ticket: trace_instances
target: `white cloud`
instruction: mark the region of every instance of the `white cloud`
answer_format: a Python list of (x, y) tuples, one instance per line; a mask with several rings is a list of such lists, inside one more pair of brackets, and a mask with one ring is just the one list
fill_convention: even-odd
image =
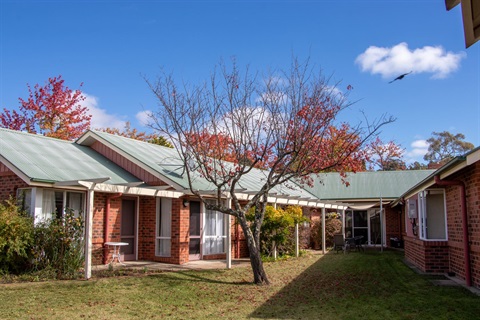
[(108, 114), (106, 110), (98, 107), (98, 103), (99, 99), (97, 97), (83, 93), (86, 98), (82, 104), (88, 108), (88, 113), (92, 115), (91, 124), (91, 128), (95, 129), (104, 128), (108, 127), (113, 128), (123, 129), (125, 125), (125, 121), (121, 120), (117, 115)]
[(431, 73), (433, 79), (438, 79), (445, 78), (458, 69), (460, 65), (460, 61), (466, 56), (465, 52), (454, 53), (448, 52), (441, 46), (426, 46), (412, 50), (408, 48), (408, 43), (402, 42), (390, 48), (371, 46), (356, 58), (355, 63), (358, 64), (363, 72), (369, 72), (373, 74), (379, 74), (384, 78), (388, 78), (412, 71), (412, 73)]
[(152, 114), (152, 111), (148, 110), (146, 110), (138, 112), (135, 116), (137, 120), (141, 125), (145, 126), (147, 125)]
[(428, 151), (428, 149), (429, 145), (427, 141), (423, 139), (417, 139), (419, 140), (414, 140), (410, 145), (411, 148), (405, 153), (406, 162), (409, 163), (417, 161), (420, 162), (424, 162), (423, 158), (424, 156)]

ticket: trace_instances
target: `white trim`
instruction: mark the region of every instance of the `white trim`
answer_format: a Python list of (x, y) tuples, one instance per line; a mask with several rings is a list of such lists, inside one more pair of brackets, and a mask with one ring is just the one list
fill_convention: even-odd
[[(432, 189), (425, 189), (418, 193), (417, 203), (418, 217), (419, 231), (418, 238), (423, 241), (448, 241), (448, 226), (447, 215), (446, 196), (445, 189), (441, 188), (436, 188)], [(426, 219), (428, 222), (427, 210), (428, 210), (426, 198), (428, 191), (434, 191), (438, 192), (439, 190), (442, 195), (443, 205), (444, 228), (445, 236), (444, 238), (436, 238), (432, 239), (427, 237), (427, 224)]]

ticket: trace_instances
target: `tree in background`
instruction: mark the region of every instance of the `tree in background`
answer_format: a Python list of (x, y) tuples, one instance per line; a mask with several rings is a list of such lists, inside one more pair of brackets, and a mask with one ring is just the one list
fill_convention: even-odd
[[(343, 174), (348, 169), (354, 169), (364, 162), (362, 147), (375, 135), (380, 127), (395, 120), (385, 117), (366, 126), (351, 126), (347, 123), (341, 123), (337, 118), (341, 112), (350, 105), (347, 98), (350, 85), (344, 94), (335, 86), (331, 86), (321, 73), (317, 74), (309, 64), (294, 60), (289, 71), (270, 74), (261, 79), (246, 69), (241, 72), (234, 61), (231, 70), (223, 64), (216, 68), (208, 82), (198, 85), (178, 85), (171, 75), (161, 74), (155, 82), (146, 81), (158, 101), (159, 110), (150, 114), (150, 126), (169, 137), (174, 142), (184, 167), (184, 172), (189, 184), (190, 191), (204, 203), (207, 209), (221, 212), (236, 217), (246, 237), (255, 284), (270, 284), (260, 256), (260, 244), (261, 226), (264, 219), (268, 195), (272, 188), (295, 180), (312, 184), (312, 174), (335, 170)], [(261, 184), (244, 203), (237, 194), (242, 189), (241, 180), (260, 164), (265, 164), (266, 170), (258, 171), (262, 176)], [(216, 202), (212, 204), (193, 184), (194, 177), (199, 174), (214, 186)], [(229, 148), (217, 148), (212, 156), (211, 144), (215, 145), (215, 139), (222, 139), (227, 136)], [(212, 135), (213, 142), (201, 143), (199, 138), (206, 132)], [(255, 211), (253, 221), (248, 221), (246, 215), (253, 206)], [(222, 199), (226, 194), (231, 200), (231, 206), (227, 206)]]
[(129, 138), (142, 141), (167, 147), (173, 148), (173, 146), (167, 139), (162, 136), (154, 134), (149, 134), (145, 132), (141, 132), (134, 128), (131, 128), (131, 124), (127, 121), (124, 126), (123, 130), (116, 128), (111, 128), (109, 127), (96, 129), (103, 132), (104, 132)]
[(407, 170), (423, 170), (428, 169), (428, 165), (421, 163), (417, 161), (415, 161), (415, 162), (408, 165)]
[(426, 140), (429, 145), (427, 154), (424, 156), (424, 160), (428, 161), (430, 165), (431, 164), (444, 164), (455, 157), (462, 155), (469, 151), (474, 149), (474, 145), (472, 143), (464, 141), (465, 137), (463, 133), (459, 133), (455, 135), (447, 131), (442, 132), (432, 132), (432, 137)]
[(26, 100), (19, 98), (20, 105), (18, 111), (3, 109), (3, 113), (0, 114), (0, 126), (9, 129), (42, 134), (46, 136), (66, 140), (73, 140), (79, 137), (84, 131), (90, 127), (91, 115), (87, 114), (88, 109), (80, 104), (86, 98), (79, 89), (73, 90), (64, 85), (64, 81), (60, 75), (57, 77), (49, 78), (44, 87), (37, 84), (32, 88), (28, 85), (29, 96)]
[(378, 137), (370, 143), (367, 148), (369, 155), (370, 170), (377, 168), (381, 171), (406, 170), (406, 165), (402, 158), (405, 150), (399, 145), (392, 141), (385, 143)]

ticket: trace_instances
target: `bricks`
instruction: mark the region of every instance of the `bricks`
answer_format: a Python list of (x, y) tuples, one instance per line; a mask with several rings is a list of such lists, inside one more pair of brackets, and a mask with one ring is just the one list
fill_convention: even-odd
[[(463, 240), (462, 215), (461, 210), (462, 208), (460, 190), (460, 186), (447, 186), (445, 189), (445, 197), (447, 217), (448, 241), (421, 241), (415, 236), (404, 234), (405, 248), (405, 258), (425, 272), (453, 272), (460, 278), (465, 279), (464, 244)], [(480, 287), (480, 160), (453, 174), (447, 180), (459, 180), (465, 182), (466, 194), (469, 245), (472, 286)]]

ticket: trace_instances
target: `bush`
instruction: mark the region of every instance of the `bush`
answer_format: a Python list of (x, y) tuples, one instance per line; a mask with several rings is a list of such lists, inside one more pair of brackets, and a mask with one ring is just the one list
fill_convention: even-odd
[[(329, 214), (325, 217), (325, 228), (326, 246), (329, 247), (333, 246), (333, 242), (334, 234), (340, 233), (342, 228), (342, 223), (337, 214), (333, 213)], [(317, 249), (322, 247), (322, 225), (321, 220), (314, 222), (311, 228), (311, 235), (314, 246)]]
[(83, 219), (80, 217), (75, 217), (71, 210), (67, 210), (64, 216), (60, 218), (56, 218), (36, 225), (34, 234), (35, 244), (33, 248), (34, 254), (34, 263), (37, 270), (41, 270), (50, 268), (55, 270), (57, 279), (76, 278), (80, 269), (83, 267), (84, 261)]
[[(260, 237), (261, 243), (261, 251), (263, 255), (272, 256), (275, 249), (275, 247), (279, 256), (284, 255), (293, 254), (295, 249), (294, 228), (295, 224), (306, 220), (303, 216), (301, 207), (297, 206), (289, 206), (284, 209), (280, 208), (276, 209), (272, 206), (266, 206), (264, 219), (261, 228), (261, 233)], [(254, 218), (254, 209), (253, 207), (247, 217), (252, 222)]]
[(33, 241), (33, 219), (26, 213), (20, 210), (16, 204), (14, 199), (12, 198), (0, 204), (0, 271), (3, 273), (13, 273), (17, 274), (29, 270), (31, 266), (30, 263)]

